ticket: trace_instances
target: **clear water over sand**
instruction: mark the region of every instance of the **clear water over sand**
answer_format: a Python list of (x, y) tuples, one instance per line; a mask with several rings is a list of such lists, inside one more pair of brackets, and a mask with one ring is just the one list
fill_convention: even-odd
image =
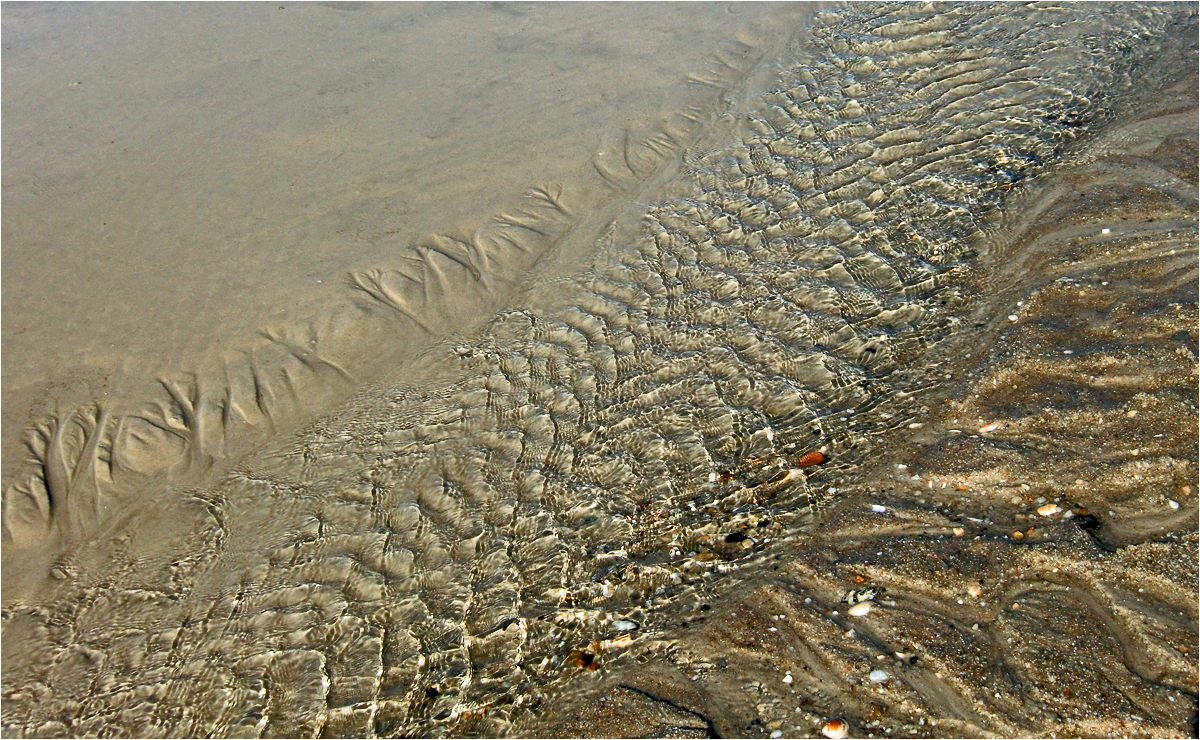
[[(1189, 6), (288, 6), (117, 8), (5, 7), (5, 273), (4, 728), (11, 735), (107, 734), (258, 736), (469, 735), (810, 736), (839, 719), (856, 735), (1187, 735), (1196, 713), (1196, 16)], [(21, 103), (56, 73), (64, 86), (37, 110), (58, 129), (23, 120)], [(119, 69), (120, 105), (86, 87), (86, 70)], [(88, 63), (69, 71), (51, 54), (69, 48)], [(121, 151), (119, 131), (142, 145)]]

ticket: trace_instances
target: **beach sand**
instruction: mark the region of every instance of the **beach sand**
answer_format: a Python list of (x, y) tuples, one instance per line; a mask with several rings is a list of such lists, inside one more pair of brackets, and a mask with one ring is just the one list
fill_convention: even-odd
[(255, 6), (5, 7), (3, 725), (6, 736), (645, 736), (1194, 736), (1197, 710), (1197, 151), (1196, 10), (1189, 6), (686, 5), (452, 6)]

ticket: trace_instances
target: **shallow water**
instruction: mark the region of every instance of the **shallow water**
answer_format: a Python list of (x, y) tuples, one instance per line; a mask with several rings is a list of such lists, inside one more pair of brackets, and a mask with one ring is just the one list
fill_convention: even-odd
[[(585, 177), (541, 187), (473, 233), (449, 229), (411, 249), (412, 260), (371, 271), (346, 261), (367, 311), (312, 335), (360, 365), (278, 331), (269, 342), (280, 354), (164, 382), (157, 414), (104, 405), (56, 415), (31, 436), (36, 463), (16, 477), (5, 471), (4, 720), (8, 734), (329, 735), (404, 734), (807, 735), (839, 716), (857, 733), (926, 735), (1188, 734), (1196, 712), (1196, 233), (1195, 11), (1181, 6), (877, 6), (797, 9), (791, 26), (738, 47), (702, 77), (708, 101), (624, 146), (618, 161), (603, 147)], [(370, 339), (390, 359), (387, 332), (401, 333), (404, 362), (390, 374), (346, 348)], [(353, 400), (289, 433), (319, 405)]]

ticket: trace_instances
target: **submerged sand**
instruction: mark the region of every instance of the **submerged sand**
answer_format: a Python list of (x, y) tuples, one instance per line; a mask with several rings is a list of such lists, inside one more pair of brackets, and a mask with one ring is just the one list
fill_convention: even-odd
[[(320, 260), (351, 278), (328, 288), (332, 303), (282, 300), (297, 274), (262, 282), (283, 312), (266, 326), (231, 293), (226, 306), (264, 341), (144, 376), (143, 394), (82, 396), (28, 422), (30, 464), (5, 462), (3, 726), (7, 736), (814, 736), (838, 719), (852, 736), (1194, 736), (1197, 705), (1196, 22), (1194, 8), (1149, 4), (1057, 7), (885, 5), (765, 8), (706, 66), (695, 65), (659, 124), (599, 145), (568, 175), (561, 128), (523, 127), (463, 137), (462, 163), (515, 173), (506, 142), (542, 140), (520, 198), (474, 201), (449, 156), (446, 190), (423, 190), (420, 233), (394, 234), (401, 258), (375, 263), (387, 197), (345, 196), (363, 232)], [(381, 12), (411, 16), (448, 34), (517, 18), (562, 41), (552, 6), (458, 10), (404, 6)], [(124, 352), (172, 357), (171, 330), (132, 335)], [(531, 78), (530, 89), (597, 73), (564, 51), (559, 70)], [(254, 233), (267, 245), (326, 222), (310, 215)], [(328, 11), (305, 5), (308, 30), (329, 28)], [(9, 307), (9, 211), (5, 211), (5, 309)], [(286, 253), (250, 249), (251, 261), (289, 262)], [(331, 233), (322, 226), (299, 251), (311, 256)], [(240, 255), (210, 273), (247, 271)], [(25, 334), (4, 324), (5, 349)]]

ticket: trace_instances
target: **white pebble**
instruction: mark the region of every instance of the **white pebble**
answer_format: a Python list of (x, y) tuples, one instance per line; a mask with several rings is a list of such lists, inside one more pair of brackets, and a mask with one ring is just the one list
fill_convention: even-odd
[(629, 631), (637, 629), (637, 623), (629, 620), (615, 620), (612, 624), (613, 628), (619, 631)]
[(872, 682), (883, 683), (889, 680), (888, 674), (882, 670), (877, 669), (870, 672), (869, 678)]
[(1055, 504), (1047, 504), (1042, 506), (1038, 507), (1037, 512), (1040, 515), (1049, 517), (1062, 510)]
[(781, 730), (773, 730), (770, 736), (773, 739), (781, 738), (783, 734)]
[(853, 606), (846, 612), (851, 616), (860, 617), (865, 616), (871, 611), (871, 602), (863, 602)]
[(789, 684), (793, 683), (794, 679), (792, 675), (789, 673), (782, 679), (785, 684)]
[(989, 433), (995, 431), (999, 427), (999, 423), (993, 422), (983, 426), (979, 428), (979, 433)]
[(875, 504), (871, 506), (872, 511), (876, 513), (884, 513), (888, 510), (882, 505)]
[(1103, 228), (1101, 231), (1102, 234), (1108, 234), (1112, 231), (1108, 228)]
[(1181, 506), (1179, 502), (1174, 500), (1169, 500), (1168, 503), (1171, 509), (1178, 510)]
[(1009, 321), (1015, 322), (1019, 320), (1019, 317), (1015, 314), (1011, 314), (1007, 317)]

